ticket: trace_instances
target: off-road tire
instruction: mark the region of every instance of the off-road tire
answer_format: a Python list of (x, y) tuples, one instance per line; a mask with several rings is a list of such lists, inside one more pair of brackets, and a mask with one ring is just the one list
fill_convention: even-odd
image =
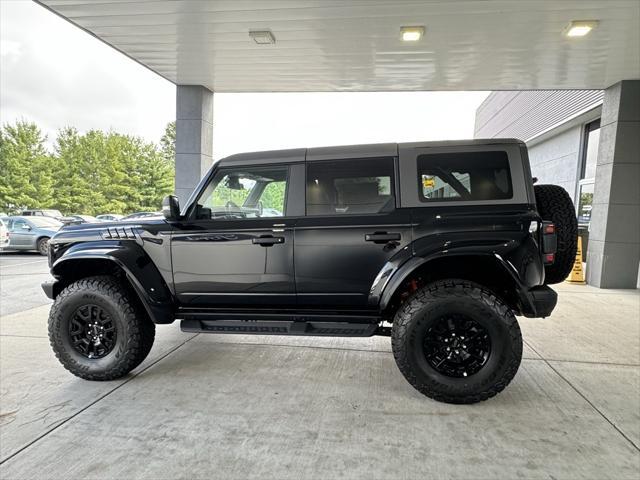
[[(507, 386), (516, 374), (521, 361), (523, 345), (520, 328), (510, 308), (490, 291), (479, 285), (468, 281), (452, 279), (434, 282), (422, 288), (406, 301), (395, 315), (392, 328), (392, 350), (399, 369), (411, 385), (425, 395), (438, 401), (457, 404), (472, 404), (493, 397)], [(464, 378), (457, 378), (444, 375), (433, 368), (426, 359), (424, 341), (427, 330), (446, 314), (463, 314), (472, 319), (488, 331), (491, 341), (491, 351), (485, 365), (476, 373)]]
[[(114, 276), (96, 276), (82, 279), (66, 287), (56, 298), (51, 309), (48, 326), (50, 343), (56, 356), (65, 368), (78, 377), (88, 380), (106, 381), (121, 378), (138, 366), (146, 358), (152, 347), (155, 334), (155, 326), (129, 290), (122, 285)], [(75, 311), (81, 306), (88, 303), (95, 304), (107, 311), (115, 323), (117, 333), (115, 346), (107, 355), (101, 358), (90, 359), (75, 350), (71, 343), (69, 332), (69, 323)]]
[(50, 239), (47, 237), (42, 237), (37, 241), (37, 245), (36, 246), (38, 251), (41, 255), (46, 256), (48, 255), (48, 243)]
[(572, 200), (565, 189), (556, 185), (535, 185), (534, 189), (538, 211), (543, 220), (551, 221), (555, 224), (557, 239), (557, 249), (554, 263), (545, 266), (545, 284), (555, 284), (564, 281), (570, 273), (576, 258), (578, 229), (576, 213)]

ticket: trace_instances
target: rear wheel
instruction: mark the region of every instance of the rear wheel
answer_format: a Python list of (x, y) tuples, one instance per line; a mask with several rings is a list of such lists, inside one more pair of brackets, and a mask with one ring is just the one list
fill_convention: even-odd
[(557, 239), (557, 249), (554, 263), (545, 266), (545, 284), (555, 284), (564, 281), (571, 271), (576, 258), (578, 228), (575, 210), (572, 200), (565, 189), (556, 185), (535, 185), (534, 189), (538, 211), (543, 220), (551, 221), (555, 224)]
[(468, 404), (488, 399), (504, 389), (513, 378), (520, 364), (523, 346), (520, 329), (511, 310), (491, 292), (474, 283), (460, 280), (445, 280), (430, 284), (420, 290), (402, 306), (395, 317), (392, 330), (392, 346), (397, 365), (409, 383), (422, 393), (436, 400), (449, 403)]
[(44, 256), (48, 256), (48, 250), (49, 238), (47, 237), (43, 237), (38, 240), (37, 245), (37, 249), (40, 254)]
[(52, 307), (49, 319), (49, 337), (51, 345), (57, 357), (66, 369), (78, 377), (90, 380), (112, 380), (122, 377), (138, 366), (147, 356), (153, 344), (155, 333), (155, 326), (126, 289), (112, 276), (97, 276), (82, 279), (68, 286), (57, 297)]

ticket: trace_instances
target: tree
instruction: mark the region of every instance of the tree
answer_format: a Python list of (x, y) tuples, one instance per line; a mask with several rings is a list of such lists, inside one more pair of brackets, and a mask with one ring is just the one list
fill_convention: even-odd
[(165, 129), (165, 133), (163, 135), (160, 140), (160, 150), (163, 156), (166, 161), (173, 165), (175, 164), (175, 153), (176, 131), (176, 125), (175, 121), (173, 121), (168, 123)]
[(72, 127), (62, 128), (57, 135), (52, 155), (45, 150), (45, 138), (34, 123), (18, 122), (14, 125), (4, 125), (0, 131), (0, 210), (15, 213), (25, 208), (56, 208), (67, 214), (128, 213), (141, 210), (159, 210), (164, 196), (172, 192), (174, 187), (174, 161), (171, 152), (174, 148), (175, 125), (169, 124), (159, 146), (134, 136), (95, 130), (82, 134)]
[(5, 124), (0, 130), (0, 210), (16, 213), (26, 208), (36, 208), (49, 206), (54, 192), (53, 188), (51, 160), (45, 149), (46, 138), (35, 124), (23, 121), (19, 121), (14, 125)]

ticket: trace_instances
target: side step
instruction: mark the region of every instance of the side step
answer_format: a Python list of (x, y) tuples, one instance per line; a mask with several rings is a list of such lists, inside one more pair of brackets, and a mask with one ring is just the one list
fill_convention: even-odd
[(323, 336), (358, 337), (367, 337), (378, 333), (378, 323), (324, 322), (318, 321), (287, 321), (281, 320), (277, 321), (261, 320), (208, 320), (186, 319), (181, 321), (181, 330), (185, 332), (202, 333), (237, 334), (278, 335)]

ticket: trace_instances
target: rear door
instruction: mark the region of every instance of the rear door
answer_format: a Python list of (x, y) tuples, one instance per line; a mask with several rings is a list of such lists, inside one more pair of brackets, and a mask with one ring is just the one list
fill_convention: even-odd
[(306, 167), (306, 216), (297, 222), (295, 233), (295, 248), (296, 282), (299, 306), (312, 307), (316, 305), (355, 308), (365, 308), (372, 284), (385, 263), (411, 242), (411, 228), (409, 212), (397, 208), (396, 168), (395, 145), (391, 145), (382, 153), (379, 149), (367, 157), (356, 151), (350, 154), (355, 158), (347, 158), (343, 155), (328, 159), (323, 149), (309, 150)]
[(246, 308), (268, 305), (295, 305), (295, 287), (293, 261), (293, 226), (291, 196), (295, 194), (292, 181), (296, 171), (302, 183), (302, 163), (298, 166), (291, 164), (254, 166), (250, 165), (223, 166), (216, 171), (197, 201), (197, 209), (192, 212), (191, 218), (177, 225), (172, 236), (172, 255), (174, 280), (177, 297), (183, 306), (208, 307), (240, 305)]

